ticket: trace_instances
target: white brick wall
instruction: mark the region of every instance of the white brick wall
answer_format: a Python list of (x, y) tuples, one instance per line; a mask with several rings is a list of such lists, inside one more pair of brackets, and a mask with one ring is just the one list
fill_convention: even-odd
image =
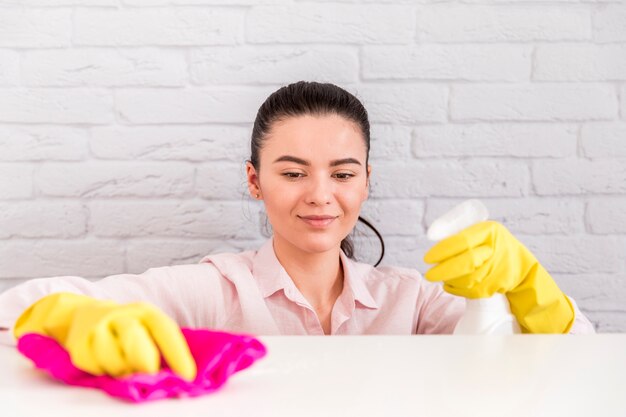
[(590, 40), (593, 34), (589, 7), (578, 5), (522, 5), (497, 5), (491, 4), (487, 5), (429, 4), (420, 8), (417, 21), (417, 39), (424, 42), (512, 42), (552, 41), (565, 40)]
[(78, 124), (106, 124), (115, 122), (113, 108), (113, 92), (102, 89), (50, 88), (36, 88), (12, 87), (0, 89), (1, 98), (0, 105), (0, 123), (25, 123)]
[(83, 48), (79, 49), (26, 51), (22, 55), (22, 80), (25, 85), (34, 86), (98, 86), (110, 87), (127, 86), (184, 86), (187, 80), (187, 68), (184, 50), (137, 48), (113, 49)]
[[(426, 269), (421, 258), (431, 244), (424, 237), (426, 225), (457, 202), (474, 196), (485, 200), (494, 219), (503, 222), (535, 253), (566, 292), (574, 297), (601, 331), (626, 331), (626, 4), (621, 0), (318, 0), (0, 0), (0, 291), (28, 278), (57, 275), (80, 275), (91, 279), (122, 272), (143, 272), (149, 267), (193, 262), (213, 251), (236, 251), (257, 247), (267, 234), (261, 204), (246, 197), (244, 161), (249, 155), (250, 126), (261, 102), (279, 86), (301, 79), (335, 82), (355, 93), (367, 106), (372, 123), (372, 193), (362, 212), (384, 234), (387, 252), (384, 263)], [(379, 245), (365, 226), (358, 226), (355, 244), (361, 259), (372, 262), (378, 258)]]

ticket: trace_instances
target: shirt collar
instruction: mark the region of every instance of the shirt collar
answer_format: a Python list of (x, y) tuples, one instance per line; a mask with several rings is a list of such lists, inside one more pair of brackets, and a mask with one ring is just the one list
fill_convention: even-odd
[(252, 273), (257, 281), (263, 297), (267, 298), (279, 290), (289, 288), (295, 285), (278, 260), (273, 249), (273, 238), (269, 238), (259, 249), (253, 259)]
[[(282, 289), (286, 291), (298, 291), (294, 283), (278, 260), (273, 247), (273, 237), (270, 237), (258, 250), (253, 260), (252, 274), (256, 278), (263, 297), (266, 298), (278, 291)], [(373, 266), (358, 263), (347, 257), (344, 252), (340, 249), (340, 256), (344, 271), (344, 292), (347, 288), (351, 292), (355, 300), (367, 307), (377, 309), (378, 306), (368, 289), (365, 283), (364, 279)]]
[(357, 262), (347, 257), (344, 252), (340, 249), (340, 256), (344, 271), (344, 286), (351, 290), (355, 301), (357, 301), (363, 305), (370, 308), (378, 309), (378, 306), (366, 285), (365, 280), (373, 268), (371, 265), (357, 263)]

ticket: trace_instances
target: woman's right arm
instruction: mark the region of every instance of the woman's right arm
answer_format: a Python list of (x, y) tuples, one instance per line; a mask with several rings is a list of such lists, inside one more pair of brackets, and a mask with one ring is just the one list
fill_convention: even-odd
[(0, 295), (0, 327), (9, 330), (0, 332), (0, 344), (15, 344), (12, 332), (15, 321), (28, 307), (38, 300), (50, 294), (64, 292), (86, 295), (94, 298), (125, 303), (140, 301), (148, 302), (154, 305), (174, 320), (180, 327), (194, 327), (219, 328), (224, 321), (227, 314), (227, 303), (234, 298), (234, 287), (209, 263), (152, 268), (141, 274), (125, 274), (113, 275), (94, 282), (75, 276), (64, 276), (34, 279), (9, 289)]

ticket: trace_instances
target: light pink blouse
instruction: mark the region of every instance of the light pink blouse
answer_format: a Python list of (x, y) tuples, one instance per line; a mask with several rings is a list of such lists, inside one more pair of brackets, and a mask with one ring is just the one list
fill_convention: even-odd
[[(184, 327), (207, 328), (261, 335), (324, 335), (322, 327), (313, 308), (300, 292), (277, 259), (271, 237), (258, 250), (238, 253), (223, 253), (206, 256), (197, 264), (152, 268), (141, 274), (125, 274), (113, 275), (94, 282), (73, 276), (34, 279), (10, 289), (0, 295), (0, 327), (11, 328), (20, 313), (36, 300), (50, 293), (65, 291), (121, 302), (146, 301), (154, 304)], [(393, 334), (397, 335), (451, 333), (464, 310), (465, 300), (442, 291), (441, 285), (427, 282), (416, 269), (386, 266), (375, 267), (351, 260), (342, 251), (340, 255), (344, 271), (344, 287), (331, 312), (331, 335)], [(573, 302), (577, 317), (569, 333), (594, 333), (594, 327)], [(3, 343), (14, 343), (8, 332), (3, 332)]]

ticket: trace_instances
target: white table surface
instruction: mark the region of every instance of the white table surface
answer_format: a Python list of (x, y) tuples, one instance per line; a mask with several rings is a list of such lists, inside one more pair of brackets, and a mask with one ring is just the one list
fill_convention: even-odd
[(69, 386), (58, 383), (39, 371), (13, 348), (0, 345), (0, 415), (7, 416), (119, 417), (124, 416), (179, 417), (200, 415), (213, 417), (242, 416), (505, 416), (583, 416), (587, 417), (626, 416), (626, 333), (570, 336), (544, 335), (489, 336), (283, 336), (261, 337), (268, 349), (268, 355), (246, 370), (232, 376), (222, 390), (210, 395), (189, 399), (160, 400), (137, 405), (118, 400), (96, 390)]

